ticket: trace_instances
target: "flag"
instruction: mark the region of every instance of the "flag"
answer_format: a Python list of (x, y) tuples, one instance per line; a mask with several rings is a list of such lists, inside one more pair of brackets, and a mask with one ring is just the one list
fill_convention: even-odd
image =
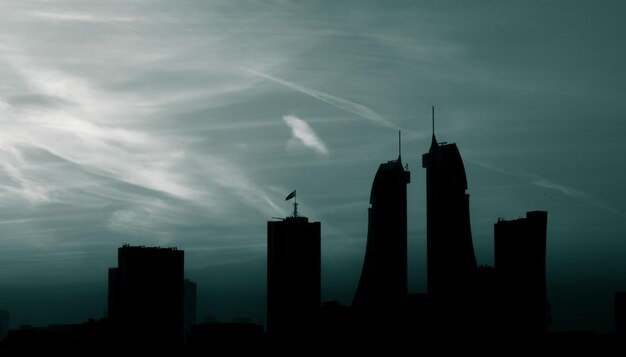
[(289, 200), (296, 197), (296, 190), (295, 190), (289, 194), (286, 198), (285, 200)]

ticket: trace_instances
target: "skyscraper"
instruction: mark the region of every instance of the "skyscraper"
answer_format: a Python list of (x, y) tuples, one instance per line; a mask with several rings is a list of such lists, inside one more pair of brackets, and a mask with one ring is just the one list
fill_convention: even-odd
[(547, 323), (546, 253), (547, 212), (543, 211), (526, 212), (526, 217), (508, 221), (500, 218), (494, 226), (494, 234), (495, 268), (501, 291), (501, 302), (505, 307), (502, 313), (504, 324), (503, 328), (518, 333), (538, 333), (545, 332)]
[(474, 277), (477, 269), (472, 239), (469, 210), (469, 196), (466, 192), (467, 188), (467, 182), (465, 170), (462, 159), (456, 144), (438, 143), (433, 132), (431, 146), (429, 152), (423, 155), (422, 166), (426, 168), (427, 202), (427, 287), (428, 293), (438, 296), (448, 296), (466, 291)]
[(352, 305), (356, 313), (362, 316), (367, 315), (369, 319), (386, 319), (393, 318), (398, 313), (397, 309), (403, 304), (407, 297), (407, 185), (410, 181), (410, 172), (405, 170), (400, 157), (396, 159), (380, 165), (374, 179), (371, 191), (370, 200), (371, 206), (368, 210), (368, 233), (365, 257), (360, 279)]
[(268, 333), (275, 336), (280, 335), (302, 336), (310, 333), (317, 322), (321, 301), (320, 233), (321, 229), (320, 222), (309, 222), (307, 217), (299, 216), (294, 209), (294, 215), (279, 221), (269, 221), (267, 227), (267, 246), (268, 250), (267, 261), (267, 321)]
[(152, 348), (161, 346), (166, 347), (180, 345), (183, 341), (184, 288), (183, 290), (184, 251), (173, 248), (166, 248), (135, 246), (124, 245), (118, 249), (118, 267), (109, 269), (109, 284), (108, 305), (109, 317), (118, 330), (124, 344), (136, 345)]

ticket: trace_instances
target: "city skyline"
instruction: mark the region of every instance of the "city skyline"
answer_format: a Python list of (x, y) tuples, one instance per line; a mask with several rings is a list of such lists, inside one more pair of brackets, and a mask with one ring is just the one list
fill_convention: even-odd
[(426, 190), (421, 158), (431, 142), (430, 106), (437, 106), (436, 138), (457, 143), (463, 156), (469, 186), (472, 234), (477, 263), (493, 265), (493, 225), (499, 217), (514, 219), (527, 211), (548, 210), (547, 277), (554, 329), (612, 330), (613, 291), (626, 291), (626, 231), (622, 222), (626, 216), (625, 170), (619, 163), (624, 153), (624, 57), (622, 3), (610, 1), (595, 7), (585, 2), (504, 4), (488, 2), (444, 4), (433, 1), (381, 3), (341, 1), (326, 5), (280, 1), (262, 3), (133, 1), (125, 4), (25, 1), (2, 3), (0, 17), (3, 84), (0, 88), (0, 223), (0, 310), (11, 310), (11, 325), (77, 322), (102, 315), (106, 307), (106, 269), (115, 264), (115, 249), (123, 244), (175, 246), (186, 251), (186, 276), (197, 283), (199, 320), (210, 314), (225, 322), (240, 317), (265, 321), (265, 222), (273, 216), (287, 216), (290, 206), (283, 203), (284, 195), (297, 188), (303, 214), (322, 223), (322, 301), (337, 300), (349, 305), (357, 285), (366, 246), (368, 194), (378, 163), (397, 156), (396, 130), (403, 131), (403, 161), (413, 173), (408, 190), (408, 288), (411, 293), (426, 291)]

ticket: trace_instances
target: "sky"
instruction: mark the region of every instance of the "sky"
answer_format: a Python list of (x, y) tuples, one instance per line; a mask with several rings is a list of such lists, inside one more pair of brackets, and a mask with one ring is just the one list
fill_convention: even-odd
[(431, 142), (431, 106), (435, 105), (437, 140), (458, 143), (468, 176), (474, 245), (479, 264), (493, 264), (493, 225), (499, 217), (515, 219), (532, 210), (548, 210), (547, 275), (554, 330), (612, 330), (612, 291), (626, 290), (626, 169), (624, 165), (626, 122), (626, 27), (622, 18), (626, 8), (622, 1), (322, 1), (132, 0), (90, 1), (0, 0), (0, 308), (11, 312), (11, 326), (78, 322), (105, 314), (107, 268), (116, 265), (117, 249), (121, 244), (172, 246), (185, 250), (185, 275), (198, 283), (200, 319), (265, 321), (266, 221), (290, 214), (291, 206), (283, 198), (297, 188), (300, 213), (322, 223), (322, 299), (351, 304), (365, 252), (369, 190), (378, 164), (398, 157), (397, 130), (402, 130), (402, 158), (412, 173), (409, 195), (409, 291), (425, 292), (425, 172), (420, 163)]

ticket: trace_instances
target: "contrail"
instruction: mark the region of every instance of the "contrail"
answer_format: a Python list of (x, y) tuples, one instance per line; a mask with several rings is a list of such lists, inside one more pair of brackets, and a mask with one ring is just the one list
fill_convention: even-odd
[(364, 105), (356, 103), (350, 101), (327, 93), (322, 92), (290, 82), (286, 81), (264, 73), (252, 70), (246, 70), (249, 72), (260, 77), (264, 78), (320, 100), (337, 108), (357, 115), (363, 118), (384, 126), (396, 129), (398, 129), (398, 127), (382, 118), (380, 115)]
[(626, 213), (608, 204), (598, 197), (590, 193), (581, 190), (556, 183), (536, 174), (519, 172), (513, 172), (501, 169), (482, 162), (472, 161), (474, 163), (480, 166), (499, 173), (512, 176), (536, 186), (558, 191), (567, 196), (586, 203), (590, 205), (608, 212), (622, 217), (626, 217)]

